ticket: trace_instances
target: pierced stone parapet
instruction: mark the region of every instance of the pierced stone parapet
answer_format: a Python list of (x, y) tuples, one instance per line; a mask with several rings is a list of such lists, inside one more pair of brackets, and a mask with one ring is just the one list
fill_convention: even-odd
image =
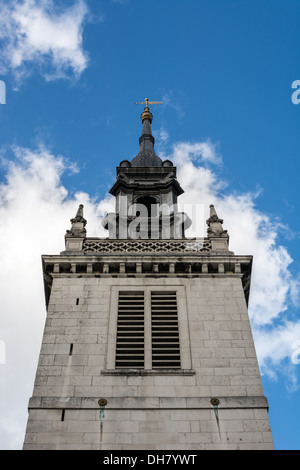
[(138, 254), (145, 253), (143, 254), (178, 253), (209, 253), (212, 249), (211, 241), (207, 239), (187, 240), (189, 239), (171, 240), (121, 240), (99, 239), (88, 239), (88, 238), (83, 241), (82, 251), (87, 254), (92, 253), (120, 253), (122, 254), (127, 253)]

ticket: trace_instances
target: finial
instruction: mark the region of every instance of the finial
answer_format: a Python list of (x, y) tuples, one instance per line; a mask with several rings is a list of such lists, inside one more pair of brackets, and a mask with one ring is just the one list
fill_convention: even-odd
[(210, 205), (210, 217), (206, 222), (208, 226), (207, 232), (209, 237), (220, 237), (227, 236), (227, 230), (223, 230), (222, 223), (223, 225), (223, 220), (219, 218), (214, 207), (214, 205)]
[(84, 205), (80, 204), (76, 214), (75, 218), (74, 218), (70, 220), (72, 224), (71, 229), (72, 230), (67, 230), (67, 235), (70, 236), (80, 236), (85, 237), (86, 235), (86, 231), (85, 227), (87, 223), (83, 216), (83, 209)]
[(141, 104), (145, 105), (144, 111), (141, 115), (142, 124), (146, 119), (150, 121), (150, 124), (152, 124), (153, 116), (149, 109), (149, 104), (161, 104), (164, 102), (160, 101), (149, 101), (148, 97), (147, 99), (146, 97), (144, 102), (135, 102), (135, 104)]

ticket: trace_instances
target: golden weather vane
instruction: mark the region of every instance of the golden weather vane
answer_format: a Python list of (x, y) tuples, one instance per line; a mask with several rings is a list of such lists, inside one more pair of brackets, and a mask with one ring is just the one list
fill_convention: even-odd
[(149, 106), (147, 105), (154, 104), (163, 104), (163, 101), (149, 101), (148, 97), (147, 99), (146, 97), (144, 102), (135, 102), (135, 104), (143, 104), (147, 107)]

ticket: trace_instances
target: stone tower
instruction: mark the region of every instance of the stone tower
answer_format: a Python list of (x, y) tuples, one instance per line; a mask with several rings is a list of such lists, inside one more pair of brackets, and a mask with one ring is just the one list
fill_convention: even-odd
[(236, 256), (229, 248), (229, 237), (212, 204), (206, 239), (186, 239), (185, 230), (191, 222), (186, 215), (177, 211), (177, 198), (184, 192), (176, 178), (176, 169), (170, 161), (163, 161), (155, 154), (153, 137), (151, 131), (152, 115), (147, 105), (142, 114), (142, 134), (139, 140), (140, 151), (131, 161), (123, 160), (117, 169), (116, 181), (110, 191), (116, 201), (116, 212), (107, 214), (102, 223), (108, 232), (108, 238), (88, 238), (82, 204), (65, 236), (65, 251), (56, 256), (42, 256), (47, 316), (33, 393), (29, 403), (29, 413), (24, 449), (151, 450), (274, 449), (268, 416), (268, 403), (264, 395), (247, 310), (251, 274), (252, 256)]

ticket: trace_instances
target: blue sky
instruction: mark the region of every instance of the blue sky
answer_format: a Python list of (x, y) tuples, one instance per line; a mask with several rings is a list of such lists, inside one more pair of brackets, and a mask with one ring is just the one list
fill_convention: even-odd
[[(21, 447), (45, 315), (39, 255), (61, 252), (64, 247), (64, 233), (79, 201), (83, 201), (88, 215), (88, 236), (97, 235), (97, 218), (110, 203), (107, 193), (114, 181), (116, 167), (122, 159), (132, 159), (138, 152), (138, 138), (141, 132), (140, 115), (143, 107), (133, 104), (147, 97), (152, 100), (164, 100), (164, 104), (151, 107), (154, 117), (152, 129), (155, 136), (157, 153), (173, 159), (178, 167), (178, 177), (185, 192), (183, 202), (214, 203), (230, 235), (231, 249), (237, 253), (253, 254), (255, 260), (249, 310), (261, 369), (264, 389), (270, 405), (270, 420), (276, 449), (300, 449), (300, 409), (299, 404), (300, 364), (296, 363), (300, 340), (299, 277), (300, 260), (299, 245), (300, 223), (297, 209), (299, 205), (300, 106), (292, 103), (292, 83), (300, 78), (300, 0), (153, 0), (149, 2), (137, 0), (73, 0), (61, 2), (50, 0), (0, 0), (0, 79), (6, 83), (6, 105), (0, 105), (0, 168), (1, 258), (6, 269), (2, 274), (3, 317), (0, 321), (0, 338), (6, 345), (6, 364), (0, 365), (1, 407), (0, 448)], [(19, 408), (12, 410), (9, 402), (12, 395), (19, 404)], [(22, 377), (23, 387), (16, 387), (18, 377)], [(19, 359), (20, 346), (24, 352), (24, 360)], [(16, 287), (19, 293), (17, 301), (13, 292)]]

